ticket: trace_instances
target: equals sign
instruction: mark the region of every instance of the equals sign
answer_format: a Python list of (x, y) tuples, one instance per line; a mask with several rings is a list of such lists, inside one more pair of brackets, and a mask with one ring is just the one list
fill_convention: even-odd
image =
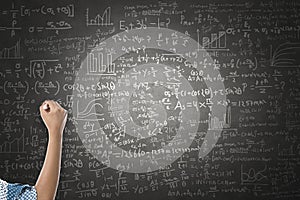
[(4, 15), (8, 14), (8, 11), (2, 11), (3, 16)]
[(192, 107), (192, 103), (191, 102), (187, 102), (187, 107)]
[(37, 27), (37, 31), (39, 32), (43, 31), (44, 27)]
[(6, 74), (11, 74), (13, 72), (9, 69), (5, 70)]
[(276, 84), (274, 85), (275, 89), (281, 89), (281, 86), (278, 84)]
[(237, 106), (237, 102), (232, 101), (231, 104), (232, 102), (232, 106)]

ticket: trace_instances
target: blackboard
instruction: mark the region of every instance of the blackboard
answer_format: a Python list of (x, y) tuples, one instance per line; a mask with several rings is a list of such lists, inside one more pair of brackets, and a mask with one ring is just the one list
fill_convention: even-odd
[(46, 99), (53, 99), (59, 102), (69, 113), (64, 135), (61, 174), (56, 199), (254, 199), (300, 199), (300, 146), (299, 142), (300, 112), (300, 2), (293, 0), (246, 1), (186, 0), (141, 1), (137, 0), (123, 1), (91, 1), (62, 1), (17, 0), (13, 1), (1, 1), (0, 14), (0, 114), (0, 176), (7, 181), (34, 184), (42, 167), (47, 144), (47, 134), (37, 107)]

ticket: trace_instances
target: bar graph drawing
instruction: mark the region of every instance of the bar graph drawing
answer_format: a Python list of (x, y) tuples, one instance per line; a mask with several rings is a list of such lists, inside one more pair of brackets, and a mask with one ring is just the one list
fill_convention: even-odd
[(111, 21), (111, 7), (107, 7), (104, 11), (102, 15), (101, 14), (97, 14), (96, 17), (92, 18), (90, 18), (89, 8), (86, 9), (86, 25), (89, 26), (111, 26), (114, 24)]
[(20, 40), (16, 42), (16, 44), (10, 47), (5, 48), (1, 49), (0, 50), (0, 59), (22, 59), (23, 57), (21, 56), (20, 45)]
[(103, 54), (102, 52), (91, 52), (93, 53), (88, 53), (86, 61), (87, 63), (87, 74), (90, 75), (116, 75), (115, 70), (115, 63), (113, 63), (112, 56), (112, 54), (111, 53), (107, 54)]
[(3, 153), (25, 153), (25, 147), (24, 149), (25, 144), (24, 139), (24, 134), (23, 132), (22, 136), (11, 141), (7, 141), (1, 144), (0, 145), (0, 154)]
[(197, 30), (198, 40), (199, 45), (202, 45), (202, 48), (198, 47), (198, 50), (203, 50), (201, 49), (210, 50), (224, 50), (228, 51), (226, 44), (227, 43), (226, 32), (224, 31), (220, 31), (216, 33), (212, 33), (208, 36), (203, 36), (201, 41), (200, 36), (200, 32), (201, 31)]
[(208, 123), (208, 129), (211, 130), (216, 130), (226, 128), (230, 128), (231, 126), (231, 110), (231, 106), (227, 106), (226, 109), (226, 113), (224, 113), (223, 118), (224, 119), (218, 119), (220, 118), (213, 116), (213, 118), (209, 112)]

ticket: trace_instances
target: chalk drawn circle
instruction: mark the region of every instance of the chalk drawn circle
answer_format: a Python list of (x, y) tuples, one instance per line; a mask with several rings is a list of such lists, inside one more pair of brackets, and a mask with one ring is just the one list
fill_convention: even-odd
[[(78, 134), (86, 149), (98, 160), (109, 167), (131, 173), (143, 173), (157, 170), (171, 164), (181, 157), (185, 151), (192, 143), (198, 131), (201, 113), (196, 109), (183, 109), (179, 107), (174, 115), (179, 117), (174, 120), (174, 124), (166, 119), (173, 115), (168, 111), (165, 103), (162, 99), (166, 93), (176, 93), (175, 89), (191, 94), (196, 91), (185, 77), (177, 78), (178, 82), (182, 84), (182, 88), (173, 88), (168, 85), (170, 80), (160, 75), (167, 71), (171, 71), (172, 67), (159, 63), (147, 63), (136, 66), (125, 72), (118, 72), (120, 68), (112, 63), (125, 54), (124, 49), (133, 48), (146, 52), (148, 48), (160, 51), (170, 52), (186, 60), (203, 77), (221, 77), (220, 73), (214, 66), (214, 61), (204, 49), (193, 39), (187, 35), (170, 29), (149, 27), (144, 29), (136, 29), (119, 33), (109, 38), (97, 46), (90, 52), (82, 63), (77, 75), (74, 85), (76, 88), (73, 92), (73, 110), (74, 122)], [(156, 127), (165, 128), (172, 136), (167, 143), (156, 146), (145, 146), (140, 142), (140, 146), (136, 146), (136, 141), (147, 141), (147, 131)], [(151, 68), (159, 72), (156, 77), (138, 75), (136, 81), (140, 83), (150, 83), (147, 89), (139, 91), (148, 97), (148, 101), (138, 98), (139, 95), (134, 95), (138, 90), (133, 90), (131, 85), (126, 83), (126, 75), (147, 70)], [(222, 129), (207, 129), (198, 153), (198, 157), (204, 157), (211, 151), (220, 136)], [(206, 103), (210, 105), (210, 116), (222, 118), (227, 110), (223, 107), (218, 103), (226, 101), (226, 97), (223, 93), (215, 92)], [(133, 114), (140, 104), (134, 109), (132, 102), (147, 102), (151, 115), (142, 115), (142, 121), (137, 121), (138, 115)], [(225, 91), (224, 85), (221, 80), (212, 80), (208, 78), (203, 79), (209, 91)], [(174, 104), (186, 105), (195, 102), (199, 106), (197, 99), (191, 95), (173, 97)], [(143, 126), (146, 133), (137, 135), (133, 132), (138, 128), (142, 130)], [(125, 91), (130, 93), (121, 98), (117, 95)], [(121, 141), (125, 133), (131, 139)], [(162, 122), (166, 124), (153, 124), (153, 122)], [(115, 77), (121, 73), (124, 77)], [(118, 111), (118, 106), (122, 112)], [(110, 117), (111, 121), (107, 121)]]

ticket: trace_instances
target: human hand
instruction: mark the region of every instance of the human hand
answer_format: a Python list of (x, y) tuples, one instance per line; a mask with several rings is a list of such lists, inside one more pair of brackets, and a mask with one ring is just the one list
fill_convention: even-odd
[(40, 107), (40, 113), (43, 120), (48, 130), (50, 136), (53, 134), (60, 134), (61, 137), (65, 126), (67, 118), (67, 111), (61, 107), (58, 103), (52, 100), (47, 100), (43, 102), (43, 103)]

